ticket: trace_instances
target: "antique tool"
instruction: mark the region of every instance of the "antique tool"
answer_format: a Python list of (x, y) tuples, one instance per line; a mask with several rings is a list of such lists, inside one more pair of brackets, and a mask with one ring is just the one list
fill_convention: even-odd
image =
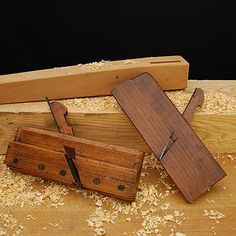
[[(43, 178), (78, 187), (82, 185), (85, 188), (96, 190), (128, 201), (134, 201), (136, 196), (137, 188), (139, 182), (143, 159), (143, 153), (137, 150), (127, 148), (103, 143), (80, 138), (39, 129), (27, 127), (18, 128), (14, 141), (9, 143), (5, 160), (5, 164), (11, 169)], [(74, 167), (70, 167), (74, 162)], [(77, 169), (77, 172), (72, 172)]]
[(107, 61), (96, 63), (91, 63), (84, 65), (77, 65), (73, 66), (26, 72), (0, 76), (0, 104), (18, 103), (23, 102), (43, 101), (46, 95), (53, 99), (61, 99), (79, 97), (86, 97), (110, 95), (112, 88), (129, 79), (143, 72), (149, 72), (156, 78), (161, 86), (163, 90), (173, 90), (186, 88), (187, 84), (189, 68), (189, 64), (182, 56), (168, 56), (164, 57), (159, 57), (139, 58), (130, 60), (112, 61)]
[[(193, 96), (190, 102), (193, 105), (187, 107), (182, 116), (151, 75), (147, 73), (143, 73), (133, 79), (123, 83), (111, 91), (113, 95), (154, 153), (182, 193), (188, 202), (192, 202), (203, 193), (211, 186), (223, 178), (226, 174), (191, 128), (188, 123), (192, 118), (192, 114), (198, 104), (201, 104), (202, 100)], [(201, 90), (196, 90), (195, 93), (201, 93)]]
[[(48, 97), (45, 97), (57, 126), (60, 133), (67, 135), (69, 135), (74, 136), (72, 127), (70, 127), (67, 123), (66, 119), (66, 115), (68, 114), (67, 108), (62, 104), (58, 102), (49, 100)], [(64, 155), (67, 162), (69, 168), (74, 179), (74, 184), (78, 185), (78, 186), (82, 187), (82, 184), (81, 184), (79, 175), (78, 170), (74, 162), (75, 160), (75, 149), (68, 146), (64, 146), (65, 154), (66, 155)]]

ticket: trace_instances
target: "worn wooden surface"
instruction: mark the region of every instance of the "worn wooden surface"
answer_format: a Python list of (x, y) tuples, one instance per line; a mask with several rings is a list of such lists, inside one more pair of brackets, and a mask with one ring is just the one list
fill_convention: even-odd
[(47, 102), (51, 111), (52, 116), (53, 116), (59, 132), (63, 134), (68, 135), (74, 136), (73, 129), (73, 128), (69, 126), (67, 120), (66, 121), (66, 117), (68, 113), (67, 107), (62, 104), (58, 102), (54, 101), (51, 101), (46, 97)]
[[(91, 112), (75, 109), (74, 107), (68, 106), (69, 113), (67, 117), (69, 125), (73, 128), (75, 136), (88, 139), (95, 140), (117, 145), (123, 145), (132, 148), (137, 148), (144, 151), (150, 151), (149, 147), (146, 144), (124, 113), (119, 110), (117, 111), (106, 111), (106, 110)], [(0, 105), (0, 153), (5, 153), (7, 146), (9, 140), (13, 138), (18, 126), (27, 125), (40, 128), (44, 128), (58, 132), (54, 121), (46, 102), (36, 102), (36, 103)], [(194, 116), (191, 125), (193, 129), (211, 152), (234, 152), (236, 149), (236, 139), (234, 134), (236, 133), (236, 112), (218, 112), (213, 110), (212, 112), (197, 112)], [(236, 81), (189, 81), (187, 91), (193, 92), (196, 87), (202, 88), (205, 91), (221, 93), (230, 97), (236, 98)], [(184, 110), (184, 106), (180, 109)]]
[[(80, 174), (81, 183), (85, 188), (94, 189), (117, 197), (125, 200), (132, 201), (135, 199), (141, 171), (143, 159), (143, 153), (137, 150), (130, 149), (123, 147), (116, 146), (78, 138), (38, 129), (26, 127), (18, 129), (14, 142), (10, 142), (7, 152), (5, 162), (7, 166), (14, 170), (51, 180), (70, 185), (75, 185), (74, 180), (65, 159), (63, 145), (74, 148), (76, 153), (75, 164)], [(61, 171), (65, 171), (66, 175), (60, 175)], [(41, 164), (45, 167), (42, 169), (38, 168)], [(98, 185), (93, 181), (99, 179)], [(118, 187), (122, 185), (122, 190)], [(17, 159), (17, 163), (13, 162)]]
[(35, 101), (43, 100), (47, 96), (51, 99), (57, 99), (92, 96), (106, 95), (110, 94), (111, 89), (117, 85), (143, 72), (150, 72), (160, 83), (163, 89), (167, 90), (184, 89), (187, 85), (189, 65), (181, 56), (169, 56), (165, 57), (155, 57), (130, 60), (116, 61), (85, 66), (74, 66), (28, 72), (0, 76), (0, 104)]
[[(179, 192), (166, 199), (161, 203), (170, 202), (170, 208), (164, 212), (172, 213), (175, 209), (183, 212), (186, 219), (181, 225), (176, 225), (175, 232), (181, 232), (187, 235), (200, 236), (210, 236), (214, 235), (213, 230), (219, 236), (229, 236), (236, 235), (236, 184), (236, 160), (231, 160), (227, 158), (217, 160), (226, 172), (227, 176), (215, 185), (211, 191), (207, 192), (192, 204), (187, 204)], [(95, 208), (94, 200), (85, 197), (80, 194), (76, 194), (72, 192), (65, 196), (65, 205), (57, 208), (47, 208), (44, 206), (33, 206), (26, 205), (22, 208), (19, 206), (0, 208), (1, 212), (12, 214), (25, 228), (20, 235), (24, 236), (33, 235), (41, 235), (64, 236), (68, 235), (77, 236), (94, 236), (94, 231), (88, 226), (86, 221), (89, 217), (89, 215)], [(111, 143), (115, 142), (113, 138), (114, 134), (119, 138), (115, 141), (132, 147), (147, 148), (130, 123), (124, 115), (119, 112), (111, 113), (78, 113), (71, 111), (68, 117), (69, 121), (75, 128), (75, 133), (81, 137), (85, 137), (105, 140)], [(236, 113), (209, 114), (205, 112), (198, 113), (193, 118), (192, 126), (197, 133), (212, 152), (220, 152), (224, 151), (235, 152), (232, 156), (236, 158)], [(32, 104), (22, 105), (0, 106), (1, 111), (0, 120), (0, 130), (1, 150), (5, 149), (9, 138), (14, 138), (14, 133), (18, 124), (35, 124), (39, 127), (45, 127), (57, 131), (52, 117), (46, 104), (41, 104), (37, 103), (37, 105)], [(228, 95), (232, 97), (236, 97), (236, 81), (189, 81), (188, 91), (193, 91), (195, 87), (200, 87), (207, 91), (218, 92)], [(122, 218), (118, 217), (116, 225), (104, 223), (108, 236), (131, 235), (142, 227), (140, 217), (125, 215), (124, 217), (131, 217), (131, 222), (124, 222)], [(225, 215), (225, 218), (219, 219), (219, 223), (203, 215), (205, 209), (217, 210)], [(143, 181), (154, 184), (161, 179), (157, 176), (156, 170), (144, 171), (148, 172), (151, 176), (142, 177)], [(171, 234), (170, 227), (166, 226), (160, 228), (163, 236)], [(30, 213), (36, 220), (26, 218)], [(109, 205), (105, 208), (110, 211), (113, 208)], [(158, 187), (162, 188), (165, 186), (160, 183)], [(41, 110), (44, 112), (39, 114), (36, 110)], [(150, 209), (146, 205), (143, 210)], [(164, 214), (160, 209), (158, 214)], [(169, 178), (168, 182), (173, 183)]]
[[(165, 211), (159, 210), (158, 214), (162, 215), (166, 213), (172, 214), (175, 209), (183, 213), (186, 220), (182, 221), (182, 225), (176, 225), (175, 232), (181, 232), (192, 236), (210, 236), (214, 235), (213, 231), (215, 231), (217, 236), (231, 236), (236, 234), (236, 187), (235, 183), (236, 179), (236, 160), (232, 161), (227, 159), (217, 159), (228, 174), (224, 179), (214, 186), (210, 192), (207, 192), (192, 204), (186, 203), (179, 192), (164, 200), (162, 203), (166, 202), (170, 203), (170, 208)], [(22, 224), (25, 228), (20, 235), (24, 236), (33, 235), (37, 235), (64, 236), (68, 235), (75, 236), (94, 236), (94, 231), (88, 226), (86, 221), (89, 217), (90, 212), (96, 207), (94, 201), (79, 194), (71, 193), (64, 197), (65, 201), (65, 205), (57, 208), (47, 208), (43, 206), (38, 206), (10, 207), (4, 208), (0, 207), (1, 212), (10, 213), (17, 219), (19, 224)], [(128, 217), (132, 218), (130, 222), (124, 221), (119, 217), (116, 224), (104, 224), (107, 232), (107, 236), (114, 236), (129, 235), (136, 235), (135, 232), (142, 228), (141, 224), (142, 220), (134, 214), (134, 216), (124, 215), (124, 218)], [(218, 211), (224, 214), (225, 218), (219, 219), (219, 223), (203, 215), (205, 209)], [(145, 182), (149, 182), (155, 184), (159, 178), (157, 180), (156, 170), (146, 171), (151, 175), (144, 178)], [(166, 226), (157, 227), (162, 231), (161, 235), (171, 235), (170, 227)], [(33, 216), (36, 220), (26, 218), (29, 214)], [(113, 210), (109, 204), (106, 208), (108, 210)], [(147, 205), (143, 210), (150, 209)], [(164, 188), (161, 184), (157, 187)], [(171, 183), (171, 179), (165, 182)], [(236, 153), (232, 156), (236, 158)], [(157, 234), (149, 234), (153, 236)]]
[[(157, 157), (180, 190), (189, 203), (193, 201), (206, 191), (211, 186), (223, 178), (226, 174), (221, 168), (185, 120), (150, 74), (144, 73), (135, 78), (121, 84), (112, 90), (112, 93), (126, 114), (135, 126), (150, 147), (152, 151)], [(164, 154), (166, 146), (171, 142), (173, 142)]]
[(184, 119), (188, 122), (189, 125), (191, 123), (194, 115), (197, 110), (201, 108), (204, 102), (204, 93), (202, 89), (200, 88), (196, 88), (193, 93), (189, 101), (184, 110), (183, 115)]

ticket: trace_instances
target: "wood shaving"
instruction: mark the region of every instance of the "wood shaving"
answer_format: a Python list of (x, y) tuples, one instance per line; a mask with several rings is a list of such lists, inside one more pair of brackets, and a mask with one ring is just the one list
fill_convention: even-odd
[(58, 227), (58, 223), (51, 223), (51, 222), (48, 224), (54, 227)]
[(210, 203), (215, 203), (215, 201), (210, 199), (206, 199), (207, 202)]
[(180, 232), (176, 232), (176, 236), (186, 236), (186, 234)]
[(105, 235), (106, 233), (105, 229), (103, 228), (96, 228), (95, 231), (96, 235), (100, 236), (101, 235)]
[(160, 209), (163, 210), (167, 210), (170, 206), (170, 204), (166, 202), (160, 206)]
[(95, 204), (95, 205), (100, 207), (104, 205), (103, 204), (101, 200), (99, 199), (98, 198)]
[(236, 157), (234, 157), (230, 154), (228, 154), (227, 156), (230, 160), (234, 161), (232, 160), (236, 160)]
[(27, 215), (27, 220), (31, 220), (29, 219), (35, 220), (36, 218), (31, 215)]

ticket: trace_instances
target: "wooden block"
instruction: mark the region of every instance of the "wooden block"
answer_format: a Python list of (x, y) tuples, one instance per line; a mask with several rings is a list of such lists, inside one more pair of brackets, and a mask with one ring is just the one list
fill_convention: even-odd
[(134, 201), (135, 199), (141, 171), (143, 159), (143, 153), (139, 151), (122, 147), (111, 145), (70, 136), (33, 128), (23, 127), (18, 130), (14, 142), (10, 142), (8, 148), (5, 160), (5, 164), (12, 169), (44, 178), (70, 185), (76, 186), (72, 175), (66, 161), (63, 145), (75, 148), (76, 152), (75, 163), (79, 173), (82, 186), (91, 189), (129, 201)]
[(44, 100), (47, 95), (51, 99), (57, 99), (94, 96), (109, 95), (111, 90), (112, 89), (119, 84), (143, 72), (148, 72), (155, 76), (163, 90), (173, 90), (186, 88), (187, 84), (189, 65), (181, 56), (169, 56), (167, 57), (154, 57), (130, 60), (116, 61), (108, 62), (94, 64), (79, 66), (75, 66), (28, 72), (6, 75), (0, 76), (0, 104), (26, 102)]
[[(226, 175), (222, 168), (218, 164), (182, 116), (151, 75), (147, 73), (143, 73), (135, 78), (124, 83), (113, 89), (112, 93), (126, 114), (135, 126), (165, 168), (188, 202), (192, 202), (210, 187), (221, 179)], [(172, 145), (167, 147), (171, 140)]]

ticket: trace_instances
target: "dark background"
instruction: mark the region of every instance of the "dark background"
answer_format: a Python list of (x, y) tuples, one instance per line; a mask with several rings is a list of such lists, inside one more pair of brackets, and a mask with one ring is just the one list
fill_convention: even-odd
[(236, 75), (236, 38), (235, 33), (236, 27), (236, 9), (233, 4), (234, 1), (177, 1), (154, 0), (150, 1), (111, 1), (106, 0), (78, 1), (49, 1), (45, 4), (34, 1), (9, 1), (0, 7), (0, 74), (10, 73), (47, 68), (63, 66), (102, 60), (114, 60), (141, 57), (169, 55), (181, 55), (190, 62), (190, 79), (234, 79)]

